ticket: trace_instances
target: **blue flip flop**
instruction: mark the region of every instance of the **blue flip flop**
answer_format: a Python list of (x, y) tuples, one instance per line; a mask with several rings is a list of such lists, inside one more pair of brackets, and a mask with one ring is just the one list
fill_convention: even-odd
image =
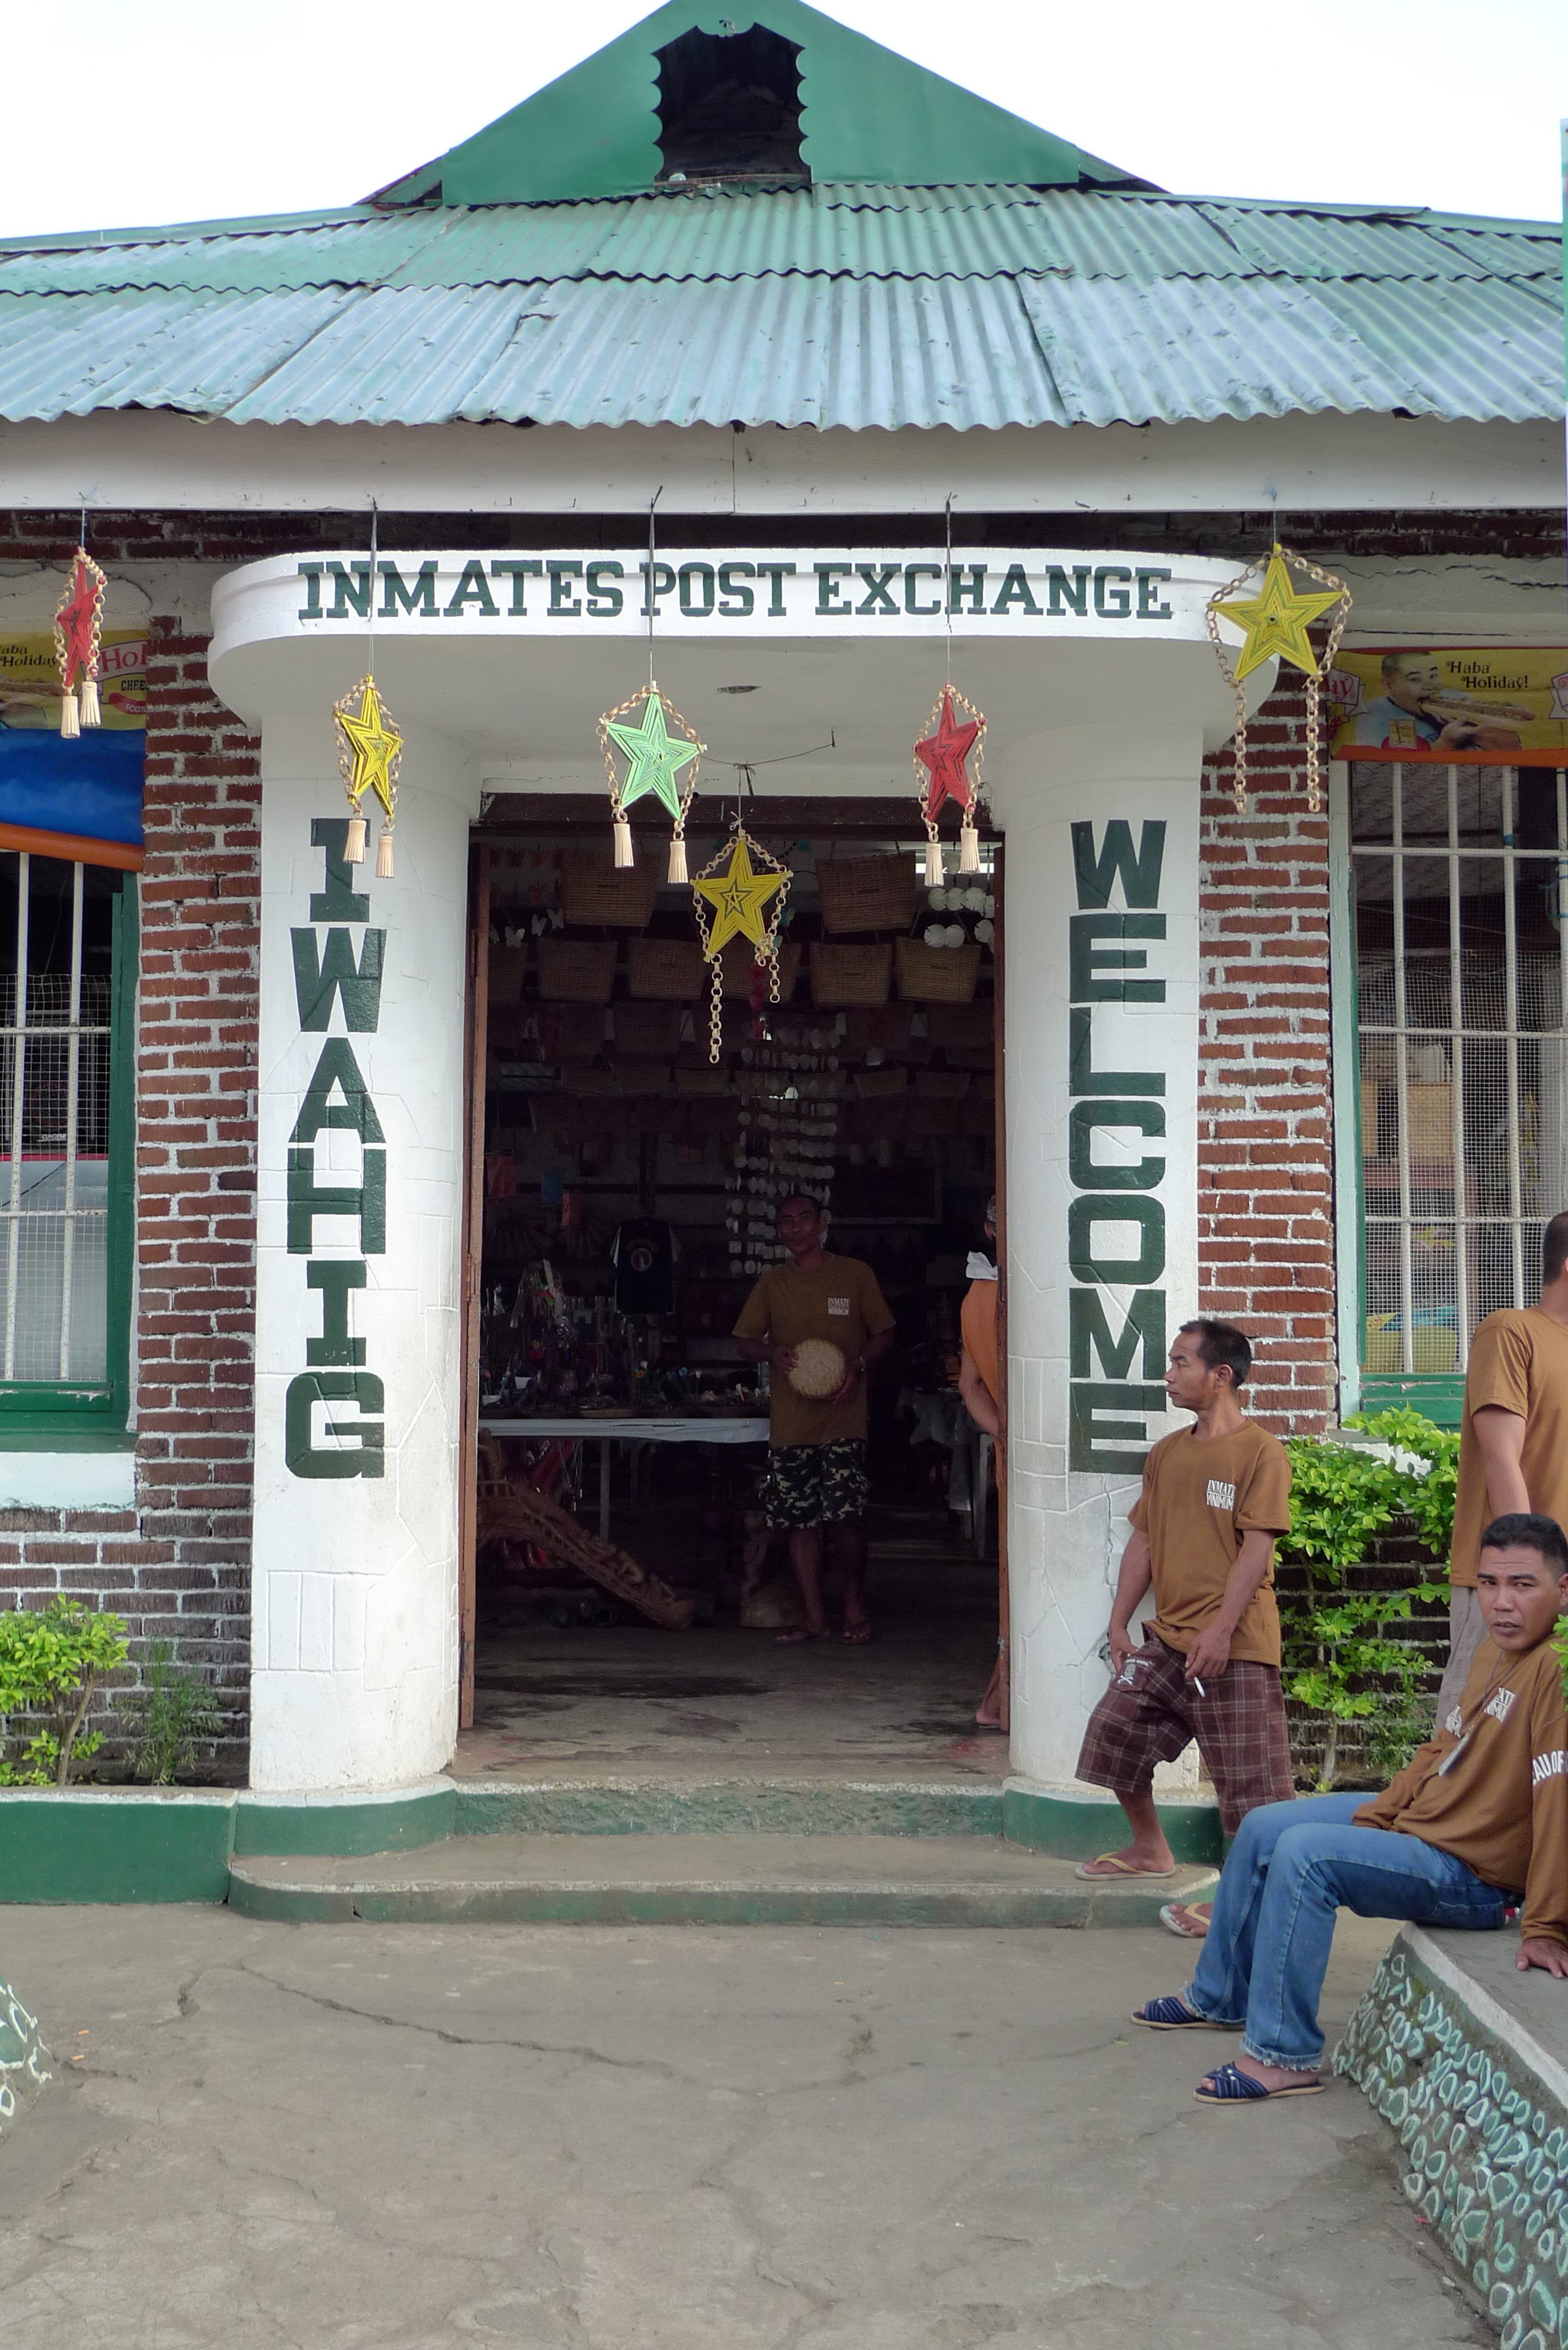
[(1234, 2031), (1241, 2029), (1241, 2025), (1215, 2022), (1193, 2012), (1180, 1997), (1173, 1995), (1150, 2000), (1132, 2014), (1131, 2020), (1148, 2028), (1164, 2031), (1188, 2029)]
[(1199, 2086), (1193, 2092), (1197, 2101), (1211, 2106), (1232, 2106), (1321, 2093), (1324, 2085), (1319, 2078), (1305, 2079), (1299, 2085), (1271, 2089), (1241, 2071), (1232, 2062), (1217, 2068), (1209, 2077), (1213, 2087)]

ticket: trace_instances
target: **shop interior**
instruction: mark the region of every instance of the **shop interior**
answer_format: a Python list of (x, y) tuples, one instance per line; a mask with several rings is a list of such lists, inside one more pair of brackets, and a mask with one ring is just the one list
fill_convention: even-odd
[[(996, 1181), (995, 962), (1000, 851), (982, 827), (979, 869), (926, 887), (923, 850), (895, 803), (756, 798), (744, 806), (746, 830), (790, 868), (774, 984), (743, 940), (723, 951), (716, 1014), (687, 886), (665, 881), (669, 832), (638, 825), (633, 866), (615, 868), (603, 802), (497, 795), (474, 837), (475, 1081), (471, 1131), (476, 1166), (478, 1473), (470, 1586), (473, 1694), (459, 1765), (477, 1773), (670, 1768), (1001, 1772), (1006, 1740), (974, 1720), (997, 1651), (999, 1534), (992, 1452), (959, 1399), (960, 1310)], [(832, 1215), (829, 1248), (870, 1263), (897, 1319), (897, 1346), (870, 1383), (870, 1647), (779, 1642), (798, 1617), (784, 1543), (763, 1526), (757, 1493), (766, 1457), (767, 1373), (745, 1363), (730, 1332), (757, 1274), (779, 1258), (775, 1208), (794, 1190), (823, 1198)], [(725, 844), (734, 803), (696, 804), (687, 848), (693, 875)]]

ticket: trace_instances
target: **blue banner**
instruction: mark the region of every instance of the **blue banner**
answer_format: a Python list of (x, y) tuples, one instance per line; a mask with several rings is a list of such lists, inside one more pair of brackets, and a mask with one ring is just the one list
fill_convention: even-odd
[(132, 847), (142, 845), (142, 794), (145, 734), (140, 728), (92, 729), (71, 740), (41, 727), (0, 728), (0, 824)]

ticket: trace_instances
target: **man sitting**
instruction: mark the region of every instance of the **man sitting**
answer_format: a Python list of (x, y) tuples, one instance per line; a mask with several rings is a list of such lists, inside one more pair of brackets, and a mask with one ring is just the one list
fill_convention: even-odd
[(1316, 2014), (1338, 1908), (1440, 1928), (1496, 1929), (1513, 1906), (1523, 1908), (1517, 1965), (1568, 1979), (1568, 1729), (1561, 1660), (1551, 1638), (1559, 1614), (1568, 1608), (1568, 1542), (1555, 1520), (1522, 1512), (1496, 1518), (1482, 1534), (1476, 1587), (1486, 1627), (1459, 1704), (1381, 1796), (1334, 1794), (1268, 1805), (1247, 1814), (1225, 1864), (1202, 1956), (1185, 1992), (1147, 2002), (1132, 2019), (1156, 2029), (1243, 2030), (1241, 2057), (1207, 2074), (1195, 2094), (1202, 2103), (1224, 2106), (1317, 2092), (1324, 2042)]

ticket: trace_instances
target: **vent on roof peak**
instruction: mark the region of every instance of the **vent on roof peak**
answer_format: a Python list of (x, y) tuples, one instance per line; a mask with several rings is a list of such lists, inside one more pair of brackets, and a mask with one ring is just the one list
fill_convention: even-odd
[(744, 32), (711, 36), (693, 28), (659, 51), (660, 182), (680, 175), (688, 178), (807, 182), (810, 177), (801, 157), (799, 46), (757, 24)]

